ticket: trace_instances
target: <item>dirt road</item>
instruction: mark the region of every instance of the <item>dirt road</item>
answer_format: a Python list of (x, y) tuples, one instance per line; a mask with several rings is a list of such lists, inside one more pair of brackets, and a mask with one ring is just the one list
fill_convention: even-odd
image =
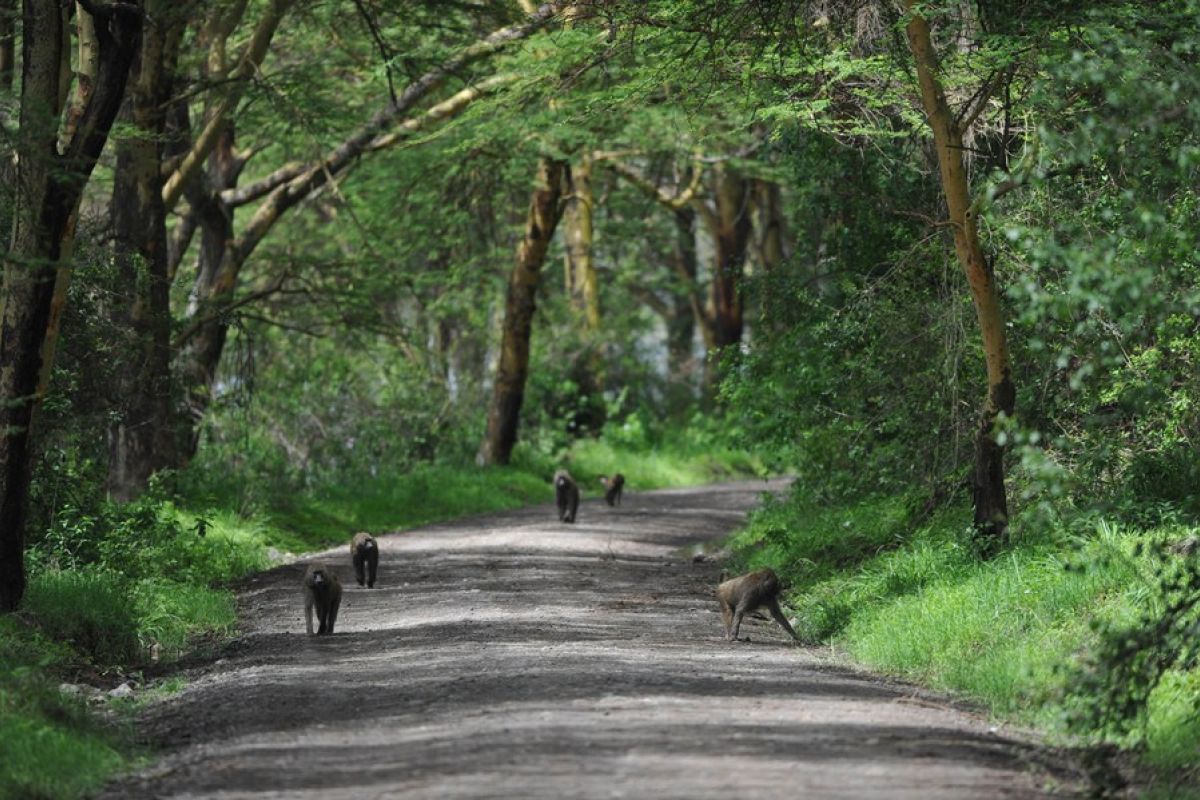
[(107, 789), (105, 798), (722, 798), (1019, 798), (1069, 794), (1071, 775), (1034, 744), (990, 729), (985, 720), (911, 688), (829, 665), (819, 653), (790, 645), (772, 622), (749, 622), (750, 643), (726, 643), (712, 592), (720, 566), (678, 554), (679, 547), (717, 539), (736, 527), (767, 485), (761, 481), (639, 494), (628, 491), (621, 509), (585, 500), (576, 525), (559, 524), (549, 506), (431, 526), (381, 539), (380, 584), (372, 591), (357, 588), (343, 547), (328, 555), (347, 588), (336, 635), (317, 639), (305, 635), (299, 584), (303, 563), (279, 568), (252, 579), (241, 596), (245, 633), (215, 663), (190, 671), (187, 689), (144, 713), (140, 730), (169, 751), (155, 766)]

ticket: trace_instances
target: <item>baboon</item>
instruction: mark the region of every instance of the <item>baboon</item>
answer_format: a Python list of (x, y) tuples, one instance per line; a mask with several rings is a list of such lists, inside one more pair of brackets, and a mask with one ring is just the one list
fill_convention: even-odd
[(574, 524), (580, 499), (580, 493), (577, 483), (565, 469), (559, 469), (554, 475), (554, 482), (557, 508), (560, 521)]
[(370, 589), (375, 585), (379, 558), (378, 546), (374, 537), (366, 532), (359, 532), (353, 536), (350, 549), (357, 582), (360, 587), (365, 585)]
[(781, 586), (778, 578), (771, 568), (764, 568), (729, 580), (724, 580), (726, 573), (722, 572), (722, 581), (714, 592), (719, 602), (728, 640), (737, 641), (743, 616), (761, 607), (767, 609), (778, 624), (795, 640), (800, 640), (781, 610), (778, 602)]
[(307, 631), (309, 635), (313, 635), (313, 607), (315, 603), (319, 624), (317, 635), (333, 634), (342, 595), (342, 588), (339, 580), (332, 570), (323, 563), (313, 563), (307, 568), (303, 582)]
[(623, 488), (625, 481), (624, 476), (620, 473), (616, 473), (610, 478), (601, 476), (600, 480), (605, 489), (605, 500), (610, 507), (620, 505)]

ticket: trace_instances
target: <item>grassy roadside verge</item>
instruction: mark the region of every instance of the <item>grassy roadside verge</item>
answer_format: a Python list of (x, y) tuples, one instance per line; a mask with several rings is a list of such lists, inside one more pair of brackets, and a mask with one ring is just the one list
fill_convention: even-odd
[[(84, 796), (141, 757), (126, 723), (130, 709), (156, 689), (142, 674), (151, 659), (170, 661), (187, 652), (198, 640), (208, 642), (232, 634), (237, 621), (230, 582), (288, 555), (344, 543), (353, 530), (392, 531), (440, 520), (552, 501), (549, 477), (559, 461), (522, 452), (514, 466), (501, 468), (437, 465), (304, 492), (282, 493), (255, 504), (252, 513), (239, 513), (244, 499), (233, 494), (167, 499), (147, 498), (129, 505), (63, 509), (29, 552), (30, 585), (20, 613), (0, 619), (0, 797), (55, 800)], [(698, 484), (763, 472), (760, 464), (740, 452), (678, 439), (656, 449), (595, 441), (578, 442), (563, 460), (584, 487), (584, 497), (600, 496), (599, 475), (622, 471), (629, 491)], [(135, 686), (135, 700), (108, 700), (103, 691), (65, 692), (59, 686), (91, 684), (107, 689), (125, 681)]]
[[(818, 506), (795, 493), (760, 510), (731, 542), (740, 567), (775, 567), (791, 588), (789, 599), (800, 634), (810, 641), (831, 644), (864, 666), (972, 698), (998, 717), (1036, 726), (1058, 740), (1065, 740), (1077, 664), (1097, 647), (1100, 627), (1130, 619), (1156, 600), (1153, 590), (1154, 567), (1146, 543), (1179, 541), (1194, 531), (1182, 525), (1123, 526), (1099, 516), (1085, 516), (1015, 531), (1011, 544), (983, 559), (969, 532), (970, 510), (962, 505), (923, 515), (918, 504), (903, 496), (877, 498), (836, 506)], [(1169, 670), (1150, 695), (1148, 711), (1132, 732), (1115, 737), (1103, 729), (1084, 731), (1084, 739), (1111, 739), (1133, 748), (1152, 780), (1168, 778), (1175, 793), (1200, 782), (1200, 720), (1195, 711), (1200, 693), (1200, 670)]]

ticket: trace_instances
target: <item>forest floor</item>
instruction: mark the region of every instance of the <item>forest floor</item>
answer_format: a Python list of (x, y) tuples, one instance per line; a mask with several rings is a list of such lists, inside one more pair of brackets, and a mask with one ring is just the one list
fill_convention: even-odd
[(185, 668), (186, 689), (146, 708), (137, 721), (140, 737), (167, 752), (153, 765), (108, 787), (102, 797), (397, 798), (964, 798), (1071, 796), (1079, 776), (1064, 754), (936, 694), (850, 669), (820, 650), (792, 646), (770, 619), (742, 625), (750, 641), (726, 643), (713, 591), (721, 566), (709, 557), (693, 558), (693, 548), (717, 541), (739, 525), (762, 491), (782, 489), (783, 483), (755, 481), (626, 495), (619, 509), (586, 499), (575, 525), (559, 524), (550, 505), (466, 519), (381, 537), (380, 581), (372, 591), (355, 585), (346, 547), (316, 557), (335, 565), (346, 589), (335, 635), (307, 637), (299, 585), (306, 560), (251, 577), (239, 589), (243, 634), (208, 661)]

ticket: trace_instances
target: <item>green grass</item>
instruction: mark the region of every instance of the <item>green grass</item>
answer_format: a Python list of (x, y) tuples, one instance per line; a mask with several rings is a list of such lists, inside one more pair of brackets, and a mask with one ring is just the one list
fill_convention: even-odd
[[(969, 534), (969, 508), (948, 508), (915, 523), (914, 504), (903, 497), (875, 498), (839, 507), (816, 506), (797, 494), (757, 511), (749, 525), (732, 539), (736, 561), (741, 567), (773, 566), (792, 588), (788, 597), (800, 634), (811, 641), (830, 642), (867, 667), (968, 696), (999, 716), (1034, 724), (1055, 735), (1064, 735), (1064, 704), (1072, 667), (1096, 640), (1091, 622), (1127, 619), (1146, 598), (1145, 566), (1136, 544), (1155, 538), (1180, 538), (1187, 531), (1122, 528), (1102, 520), (1079, 520), (1071, 529), (1015, 530), (1014, 543), (990, 559), (980, 558)], [(1195, 768), (1200, 750), (1200, 671), (1171, 674), (1153, 694), (1145, 731), (1145, 762), (1161, 769)]]
[(295, 552), (302, 552), (348, 541), (353, 531), (364, 530), (379, 533), (467, 515), (509, 509), (553, 499), (548, 478), (514, 468), (490, 468), (427, 466), (399, 475), (388, 475), (322, 489), (308, 495), (295, 498), (282, 498), (266, 512), (267, 524), (273, 527), (269, 537), (276, 546)]
[(108, 776), (125, 764), (129, 744), (96, 723), (90, 716), (82, 700), (65, 695), (58, 690), (59, 672), (67, 669), (76, 658), (65, 645), (54, 642), (13, 617), (0, 617), (0, 766), (0, 798), (54, 799), (79, 797), (101, 787)]
[(224, 509), (203, 515), (217, 527), (228, 524), (233, 530), (250, 524), (260, 527), (263, 540), (282, 550), (299, 553), (342, 543), (356, 530), (383, 533), (465, 516), (507, 510), (554, 500), (550, 478), (557, 466), (566, 466), (579, 481), (585, 497), (601, 495), (599, 477), (621, 471), (627, 479), (626, 492), (700, 484), (764, 473), (760, 463), (745, 453), (679, 437), (656, 447), (643, 444), (621, 444), (603, 440), (580, 440), (559, 460), (518, 448), (513, 466), (480, 468), (473, 465), (428, 465), (400, 474), (381, 475), (339, 485), (327, 486), (299, 496), (276, 497), (258, 514), (246, 520)]

